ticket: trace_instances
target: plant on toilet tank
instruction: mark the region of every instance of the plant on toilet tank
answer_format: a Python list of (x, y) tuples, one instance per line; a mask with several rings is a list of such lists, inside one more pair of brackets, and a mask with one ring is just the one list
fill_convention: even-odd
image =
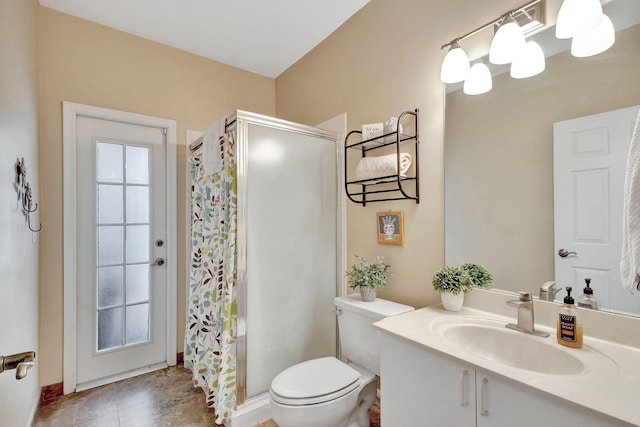
[(345, 274), (349, 281), (351, 289), (359, 288), (362, 300), (369, 302), (374, 301), (376, 297), (376, 293), (377, 289), (382, 288), (387, 285), (387, 280), (392, 274), (390, 270), (390, 265), (384, 262), (382, 257), (376, 257), (376, 262), (370, 263), (364, 258), (356, 254), (355, 256), (359, 263), (353, 265)]
[(492, 275), (481, 265), (470, 263), (466, 263), (459, 267), (451, 266), (446, 266), (438, 270), (432, 277), (432, 284), (435, 290), (441, 294), (442, 303), (445, 309), (451, 311), (459, 311), (462, 307), (464, 300), (464, 294), (470, 292), (474, 287), (489, 288), (492, 281)]

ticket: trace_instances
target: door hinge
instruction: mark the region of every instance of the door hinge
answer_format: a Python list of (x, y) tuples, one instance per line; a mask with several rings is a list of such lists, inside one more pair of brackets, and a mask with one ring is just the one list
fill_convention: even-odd
[(161, 131), (163, 135), (167, 135), (168, 130), (166, 129), (168, 128), (161, 128)]

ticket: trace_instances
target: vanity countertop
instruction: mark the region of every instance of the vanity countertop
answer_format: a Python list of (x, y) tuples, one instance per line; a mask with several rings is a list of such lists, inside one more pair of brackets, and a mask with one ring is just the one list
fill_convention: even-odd
[[(403, 339), (422, 347), (442, 353), (485, 370), (505, 377), (560, 398), (585, 406), (607, 415), (640, 426), (640, 410), (637, 403), (640, 398), (640, 349), (586, 336), (584, 336), (584, 347), (580, 349), (568, 348), (557, 343), (555, 330), (537, 324), (535, 328), (550, 333), (550, 337), (544, 338), (526, 335), (535, 340), (543, 340), (545, 344), (553, 346), (574, 356), (584, 362), (585, 369), (578, 374), (558, 375), (529, 371), (481, 357), (447, 340), (435, 325), (443, 321), (452, 322), (463, 322), (467, 319), (486, 319), (496, 322), (512, 323), (515, 319), (496, 315), (492, 313), (465, 307), (460, 312), (450, 312), (443, 309), (440, 304), (378, 321), (374, 325), (379, 331)], [(607, 363), (596, 363), (603, 360)]]

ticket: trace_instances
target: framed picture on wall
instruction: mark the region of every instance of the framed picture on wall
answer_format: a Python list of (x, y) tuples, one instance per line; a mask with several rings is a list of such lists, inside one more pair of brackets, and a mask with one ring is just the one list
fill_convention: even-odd
[(388, 212), (380, 212), (376, 213), (376, 218), (377, 240), (378, 244), (403, 246), (404, 233), (403, 214), (402, 210), (394, 212), (390, 211)]

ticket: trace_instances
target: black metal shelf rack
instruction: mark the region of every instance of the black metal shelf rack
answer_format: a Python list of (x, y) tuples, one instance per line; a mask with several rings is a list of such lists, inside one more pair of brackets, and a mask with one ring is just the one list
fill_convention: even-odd
[[(345, 186), (347, 197), (353, 202), (366, 207), (366, 203), (409, 199), (419, 204), (419, 109), (411, 111), (404, 111), (398, 117), (396, 131), (375, 138), (353, 142), (349, 142), (357, 135), (362, 135), (361, 131), (356, 130), (349, 132), (345, 138), (344, 156)], [(396, 174), (365, 180), (349, 180), (349, 153), (355, 150), (360, 151), (361, 158), (366, 157), (368, 152), (390, 146), (395, 146), (396, 159), (397, 163)], [(401, 176), (400, 171), (400, 146), (408, 142), (413, 142), (411, 176)], [(401, 123), (407, 129), (413, 128), (413, 132), (409, 134), (400, 133)]]

